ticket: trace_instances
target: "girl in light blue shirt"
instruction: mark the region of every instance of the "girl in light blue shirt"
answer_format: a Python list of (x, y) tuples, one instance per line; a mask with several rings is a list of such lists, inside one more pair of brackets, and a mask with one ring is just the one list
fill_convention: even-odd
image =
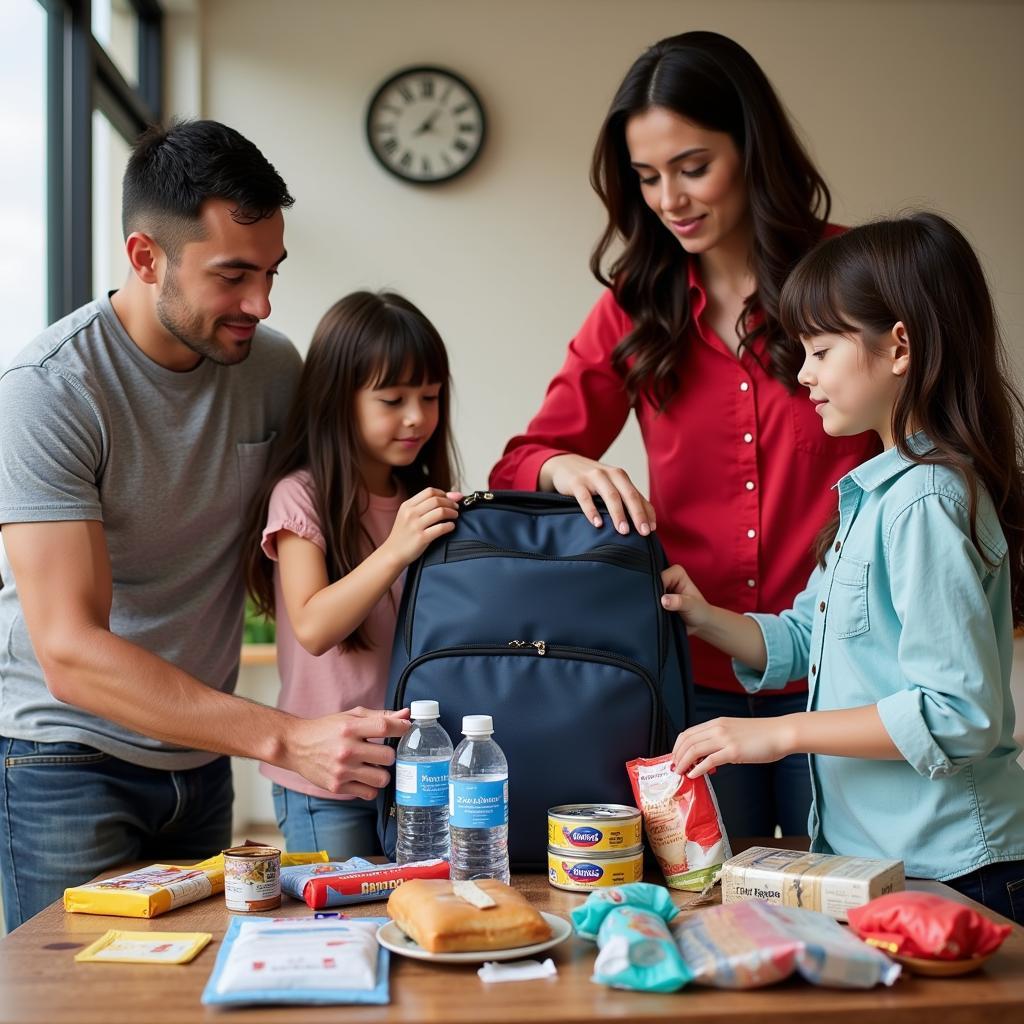
[(791, 609), (779, 615), (742, 615), (708, 604), (680, 565), (666, 569), (664, 606), (681, 614), (689, 631), (732, 655), (737, 676), (749, 692), (777, 688), (806, 675), (810, 683), (808, 711), (772, 719), (719, 718), (682, 732), (673, 749), (675, 769), (695, 778), (724, 763), (767, 763), (796, 752), (808, 752), (814, 793), (809, 828), (813, 851), (904, 860), (908, 876), (938, 879), (1017, 922), (1024, 922), (1024, 784), (1009, 686), (1014, 626), (1024, 621), (1024, 489), (1017, 429), (1020, 400), (1008, 382), (991, 301), (978, 259), (960, 232), (936, 214), (874, 222), (823, 242), (800, 262), (782, 290), (780, 319), (790, 337), (800, 338), (806, 357), (799, 376), (831, 437), (876, 430), (885, 450), (837, 481), (838, 509), (817, 543), (818, 566)]

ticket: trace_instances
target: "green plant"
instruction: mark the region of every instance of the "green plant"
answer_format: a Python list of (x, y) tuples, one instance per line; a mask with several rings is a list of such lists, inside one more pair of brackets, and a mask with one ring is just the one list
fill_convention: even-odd
[(272, 619), (258, 613), (250, 600), (247, 598), (243, 631), (243, 642), (248, 644), (271, 643), (275, 642), (275, 623)]

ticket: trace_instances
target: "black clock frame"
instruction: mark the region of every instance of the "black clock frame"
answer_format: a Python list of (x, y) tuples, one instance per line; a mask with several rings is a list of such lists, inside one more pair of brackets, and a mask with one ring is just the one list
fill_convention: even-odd
[[(429, 187), (444, 184), (462, 175), (476, 163), (483, 151), (487, 138), (487, 116), (485, 108), (477, 92), (461, 75), (442, 65), (425, 65), (408, 66), (393, 73), (376, 89), (369, 102), (364, 120), (364, 134), (370, 150), (379, 165), (395, 177), (406, 183)], [(473, 156), (459, 168), (443, 176), (427, 179), (409, 176), (387, 163), (377, 150), (373, 138), (371, 120), (375, 107), (382, 94), (398, 80), (411, 75), (424, 73), (434, 73), (443, 75), (455, 81), (475, 102), (480, 112), (481, 124), (479, 142)]]

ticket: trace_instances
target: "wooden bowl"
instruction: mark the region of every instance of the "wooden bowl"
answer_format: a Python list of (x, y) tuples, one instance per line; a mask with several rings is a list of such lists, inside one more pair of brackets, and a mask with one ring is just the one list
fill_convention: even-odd
[(923, 976), (942, 977), (949, 977), (967, 974), (979, 969), (994, 953), (962, 959), (950, 960), (929, 959), (905, 956), (889, 953), (890, 958), (903, 965), (912, 972)]

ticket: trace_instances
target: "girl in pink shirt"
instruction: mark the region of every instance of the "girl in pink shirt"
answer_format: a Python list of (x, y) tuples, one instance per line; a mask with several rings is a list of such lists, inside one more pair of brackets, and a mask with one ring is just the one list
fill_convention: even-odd
[[(315, 330), (286, 430), (252, 514), (246, 548), (247, 585), (257, 609), (276, 618), (278, 667), (282, 685), (278, 708), (307, 719), (346, 709), (383, 707), (391, 648), (404, 571), (434, 539), (453, 529), (460, 494), (451, 490), (457, 463), (449, 432), (449, 365), (444, 345), (435, 328), (415, 306), (394, 293), (355, 292), (331, 306)], [(333, 859), (377, 853), (375, 791), (368, 779), (362, 798), (333, 794), (282, 768), (264, 763), (259, 770), (272, 781), (276, 814), (289, 850), (327, 850)]]

